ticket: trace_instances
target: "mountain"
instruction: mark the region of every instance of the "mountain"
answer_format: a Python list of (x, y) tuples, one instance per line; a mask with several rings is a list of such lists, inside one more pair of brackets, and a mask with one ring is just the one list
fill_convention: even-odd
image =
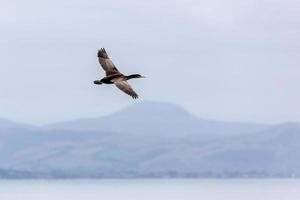
[(225, 136), (234, 135), (258, 131), (268, 127), (267, 125), (246, 123), (237, 123), (200, 119), (191, 114), (181, 107), (173, 104), (144, 101), (133, 105), (126, 108), (111, 115), (99, 118), (85, 119), (81, 119), (65, 122), (49, 125), (45, 127), (48, 130), (61, 130), (84, 131), (98, 131), (113, 132), (151, 136), (156, 135), (170, 137), (184, 137), (190, 135), (197, 135), (199, 134), (207, 138), (213, 138), (221, 136)]
[(14, 122), (4, 119), (1, 119), (0, 117), (0, 135), (2, 132), (2, 134), (8, 131), (9, 130), (20, 130), (29, 129), (33, 128), (33, 126), (25, 124), (18, 123)]
[(264, 172), (269, 174), (294, 175), (300, 176), (300, 163), (299, 159), (300, 153), (299, 149), (300, 147), (300, 123), (284, 123), (286, 124), (281, 124), (262, 131), (244, 136), (239, 136), (221, 141), (217, 141), (207, 146), (207, 150), (206, 153), (201, 152), (206, 156), (201, 156), (198, 161), (207, 164), (202, 164), (202, 169), (209, 169), (216, 172), (222, 171), (234, 171), (242, 173), (251, 172), (249, 171)]
[(191, 114), (179, 106), (165, 103), (141, 102), (131, 106), (105, 117), (89, 119), (81, 119), (39, 127), (35, 127), (4, 121), (0, 137), (0, 168), (10, 170), (33, 177), (84, 177), (118, 178), (127, 177), (215, 177), (268, 176), (300, 176), (300, 163), (297, 159), (300, 155), (300, 123), (288, 123), (270, 126), (258, 124), (226, 122), (200, 119)]

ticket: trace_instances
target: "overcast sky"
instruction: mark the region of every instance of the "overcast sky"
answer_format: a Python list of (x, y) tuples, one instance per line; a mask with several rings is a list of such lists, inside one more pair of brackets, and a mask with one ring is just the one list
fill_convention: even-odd
[(98, 48), (105, 47), (117, 67), (124, 73), (142, 73), (147, 79), (129, 81), (140, 95), (140, 99), (175, 103), (181, 105), (199, 117), (222, 120), (276, 123), (291, 121), (300, 121), (300, 0), (294, 0), (167, 0), (163, 1), (119, 0), (104, 1), (98, 0), (0, 0), (0, 112), (0, 117), (16, 121), (38, 124), (42, 124), (77, 118), (103, 116), (135, 102), (112, 86), (97, 86), (92, 84), (95, 79), (101, 78), (104, 74), (97, 61), (96, 53)]

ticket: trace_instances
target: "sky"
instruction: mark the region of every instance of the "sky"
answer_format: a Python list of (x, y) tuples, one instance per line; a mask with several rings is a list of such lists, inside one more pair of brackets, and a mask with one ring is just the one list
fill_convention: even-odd
[(281, 123), (289, 121), (300, 121), (300, 4), (300, 0), (212, 0), (208, 1), (198, 0), (167, 0), (163, 1), (119, 0), (104, 1), (98, 0), (26, 0), (1, 0), (0, 13), (0, 118), (39, 125), (78, 118), (97, 117), (109, 114), (137, 102), (110, 85), (95, 86), (92, 81), (105, 76), (98, 63), (96, 55), (98, 49), (104, 47), (120, 71), (126, 74), (139, 73), (146, 76), (146, 79), (129, 81), (140, 96), (139, 102), (145, 100), (174, 103), (182, 106), (200, 118), (234, 121), (270, 123)]

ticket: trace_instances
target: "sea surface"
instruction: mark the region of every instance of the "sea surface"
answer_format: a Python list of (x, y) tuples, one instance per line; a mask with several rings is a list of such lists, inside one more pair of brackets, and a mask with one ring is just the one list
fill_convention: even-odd
[(300, 200), (300, 179), (227, 179), (217, 180), (213, 179), (187, 180), (175, 180), (170, 180), (22, 180), (18, 181), (12, 180), (0, 180), (0, 200)]

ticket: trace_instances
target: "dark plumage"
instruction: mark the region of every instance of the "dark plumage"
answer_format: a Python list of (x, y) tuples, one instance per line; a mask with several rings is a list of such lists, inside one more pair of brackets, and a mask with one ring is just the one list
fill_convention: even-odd
[(109, 57), (104, 48), (101, 48), (98, 52), (98, 59), (100, 64), (106, 73), (106, 77), (105, 77), (100, 80), (98, 80), (94, 81), (94, 84), (114, 84), (121, 90), (135, 99), (139, 97), (138, 96), (137, 94), (128, 83), (127, 80), (135, 78), (145, 78), (139, 74), (135, 74), (129, 75), (127, 76), (119, 72), (117, 68), (115, 66), (112, 61)]

